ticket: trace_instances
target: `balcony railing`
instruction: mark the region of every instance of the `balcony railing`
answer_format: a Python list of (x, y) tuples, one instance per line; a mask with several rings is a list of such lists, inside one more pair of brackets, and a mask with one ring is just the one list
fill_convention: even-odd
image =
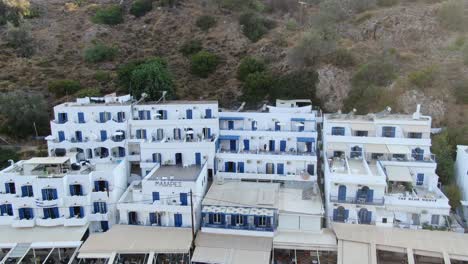
[(250, 225), (240, 225), (236, 226), (230, 225), (225, 224), (225, 225), (220, 224), (216, 224), (202, 223), (202, 227), (211, 228), (231, 229), (240, 230), (258, 231), (269, 232), (273, 232), (274, 230), (274, 228), (272, 226), (266, 227)]
[(345, 197), (345, 199), (341, 199), (337, 196), (330, 196), (330, 201), (336, 203), (341, 203), (356, 204), (375, 205), (383, 205), (384, 203), (384, 199), (373, 199), (370, 201), (364, 200), (366, 199), (361, 199), (357, 197)]
[(15, 218), (12, 222), (12, 227), (18, 228), (27, 227), (33, 227), (35, 224), (36, 220), (35, 218), (29, 219), (24, 219)]
[(238, 149), (234, 150), (228, 149), (224, 149), (220, 148), (219, 151), (221, 153), (236, 153), (249, 154), (270, 155), (284, 155), (305, 156), (316, 156), (316, 152), (314, 151), (310, 152), (304, 151), (291, 150), (287, 151), (268, 151), (256, 149), (248, 150), (242, 150)]

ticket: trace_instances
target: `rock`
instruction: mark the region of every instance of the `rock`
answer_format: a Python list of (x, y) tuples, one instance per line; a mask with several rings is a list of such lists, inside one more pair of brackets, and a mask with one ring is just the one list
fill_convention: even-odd
[(413, 113), (416, 109), (417, 104), (421, 104), (421, 111), (424, 115), (428, 115), (432, 116), (433, 124), (439, 124), (443, 120), (446, 111), (446, 107), (443, 101), (439, 99), (435, 98), (431, 96), (426, 96), (423, 92), (416, 90), (410, 90), (401, 95), (398, 102), (401, 107), (403, 112), (409, 114)]
[(322, 102), (322, 107), (327, 111), (331, 112), (335, 112), (343, 107), (343, 101), (346, 97), (350, 89), (350, 73), (344, 70), (331, 65), (326, 65), (318, 70), (319, 78), (319, 82), (317, 86), (316, 95)]

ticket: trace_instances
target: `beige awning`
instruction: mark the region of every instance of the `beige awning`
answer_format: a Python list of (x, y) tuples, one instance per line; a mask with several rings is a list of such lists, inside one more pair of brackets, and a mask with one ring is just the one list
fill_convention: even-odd
[(275, 249), (306, 250), (314, 250), (333, 251), (337, 251), (336, 237), (331, 229), (322, 229), (321, 233), (302, 231), (285, 231), (281, 230), (276, 232), (273, 241), (273, 246)]
[(144, 226), (114, 225), (110, 230), (104, 233), (92, 234), (84, 243), (79, 252), (79, 257), (82, 255), (86, 256), (93, 255), (117, 253), (130, 254), (143, 254), (151, 252), (160, 253), (171, 253), (175, 254), (188, 253), (190, 249), (192, 240), (191, 230), (188, 228), (180, 228), (160, 227)]
[(388, 179), (389, 181), (400, 182), (412, 182), (413, 180), (410, 171), (408, 167), (400, 166), (386, 166), (385, 168), (387, 173)]
[(24, 161), (23, 165), (24, 164), (39, 165), (47, 165), (62, 164), (68, 161), (69, 161), (70, 158), (68, 157), (37, 157)]
[(373, 123), (352, 123), (351, 125), (351, 129), (355, 131), (371, 131), (375, 130), (375, 127)]
[(426, 133), (430, 133), (431, 126), (419, 125), (404, 125), (403, 128), (404, 131), (407, 132), (413, 132)]
[(359, 263), (364, 264), (371, 263), (370, 260), (370, 245), (366, 243), (355, 242), (351, 241), (343, 241), (342, 246), (342, 262), (340, 263), (347, 264), (354, 264)]
[(327, 151), (346, 151), (348, 148), (346, 143), (334, 142), (329, 142), (331, 143), (327, 143)]
[(389, 152), (387, 146), (383, 144), (366, 144), (364, 147), (364, 151), (368, 153), (380, 153), (384, 154)]
[(407, 154), (411, 153), (410, 148), (409, 150), (408, 146), (400, 145), (387, 145), (387, 147), (389, 151), (389, 153), (396, 154)]
[(232, 235), (216, 234), (203, 232), (199, 232), (196, 239), (196, 247), (192, 258), (192, 262), (214, 263), (229, 264), (240, 264), (249, 263), (268, 264), (270, 261), (270, 254), (272, 247), (272, 238), (237, 235)]

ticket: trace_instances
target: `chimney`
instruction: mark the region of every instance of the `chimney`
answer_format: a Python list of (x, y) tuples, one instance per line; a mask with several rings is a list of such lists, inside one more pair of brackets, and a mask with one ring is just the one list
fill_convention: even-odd
[(417, 120), (420, 119), (421, 114), (420, 111), (421, 105), (419, 104), (417, 104), (416, 112), (413, 113), (413, 119)]

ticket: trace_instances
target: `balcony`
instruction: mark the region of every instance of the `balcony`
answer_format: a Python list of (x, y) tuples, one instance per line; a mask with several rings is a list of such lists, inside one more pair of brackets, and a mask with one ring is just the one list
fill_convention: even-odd
[(60, 197), (59, 199), (47, 200), (36, 200), (36, 203), (40, 203), (42, 207), (52, 207), (61, 206), (63, 203), (63, 201)]
[(12, 227), (19, 228), (35, 227), (34, 226), (36, 222), (36, 220), (35, 218), (31, 219), (24, 219), (14, 218), (12, 222)]
[(71, 206), (72, 205), (85, 205), (88, 203), (90, 195), (88, 194), (89, 195), (84, 195), (80, 196), (76, 195), (72, 196), (67, 196), (63, 197), (64, 206), (67, 207)]
[(334, 196), (330, 195), (330, 201), (334, 203), (339, 203), (356, 204), (373, 205), (380, 206), (384, 205), (384, 199), (373, 199), (370, 201), (369, 201), (355, 197), (345, 197), (345, 199), (339, 199), (338, 196)]
[(316, 181), (317, 177), (301, 170), (295, 172), (287, 172), (284, 174), (280, 174), (272, 173), (274, 174), (269, 174), (262, 172), (247, 171), (242, 173), (240, 172), (232, 172), (218, 171), (217, 173), (218, 177), (229, 179), (234, 179), (232, 178), (239, 179), (265, 180), (294, 181)]
[(98, 213), (100, 212), (94, 213), (94, 212), (89, 215), (88, 215), (87, 219), (90, 221), (108, 221), (109, 217), (109, 212), (105, 213)]
[(87, 217), (80, 218), (78, 217), (69, 217), (71, 218), (66, 218), (64, 221), (64, 226), (83, 226), (87, 224), (88, 222), (88, 221)]
[(226, 229), (241, 230), (256, 231), (269, 232), (273, 232), (274, 230), (275, 229), (271, 226), (267, 227), (266, 226), (262, 227), (263, 226), (247, 225), (229, 225), (225, 224), (225, 225), (220, 224), (216, 224), (202, 223), (202, 227), (207, 228), (213, 228)]
[(45, 219), (41, 218), (37, 218), (36, 220), (36, 224), (39, 226), (50, 227), (64, 225), (64, 222), (65, 218), (54, 218), (56, 219), (49, 218)]

